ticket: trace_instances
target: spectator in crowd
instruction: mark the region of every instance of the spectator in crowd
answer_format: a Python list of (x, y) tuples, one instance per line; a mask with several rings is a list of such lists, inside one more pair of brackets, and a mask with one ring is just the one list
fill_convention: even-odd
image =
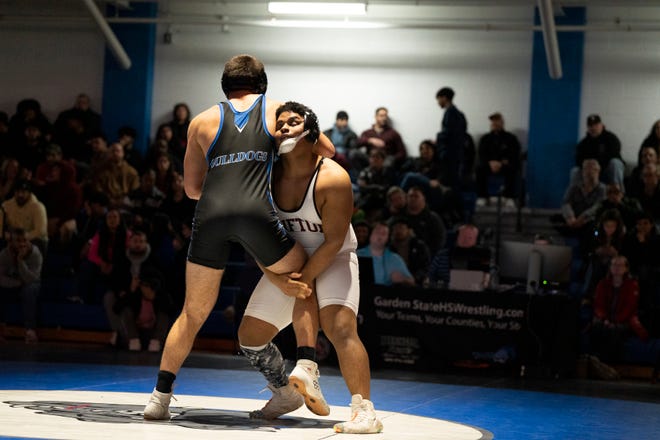
[(161, 141), (167, 148), (167, 152), (172, 153), (176, 146), (176, 142), (172, 128), (168, 123), (162, 123), (157, 127), (154, 143)]
[(156, 187), (156, 171), (148, 168), (142, 175), (140, 179), (140, 186), (136, 189), (130, 192), (124, 205), (135, 215), (140, 216), (145, 222), (150, 222), (154, 215), (159, 209), (165, 198), (165, 194), (161, 190)]
[(415, 284), (415, 279), (408, 269), (403, 259), (397, 254), (389, 249), (387, 245), (389, 240), (389, 226), (383, 222), (377, 222), (374, 226), (371, 232), (368, 246), (361, 248), (357, 250), (357, 255), (363, 257), (371, 257), (372, 259), (374, 274), (374, 283), (389, 286), (398, 284), (411, 286)]
[(86, 303), (99, 303), (109, 290), (119, 295), (122, 291), (126, 291), (127, 281), (126, 275), (128, 272), (127, 268), (126, 247), (130, 234), (123, 222), (120, 212), (116, 209), (109, 209), (105, 217), (105, 221), (99, 226), (97, 231), (90, 241), (86, 257), (81, 263), (78, 271), (77, 286), (77, 292), (69, 299), (73, 301), (82, 301)]
[(654, 334), (659, 334), (660, 326), (658, 319), (660, 315), (656, 316), (656, 310), (660, 310), (660, 239), (652, 216), (647, 213), (641, 213), (637, 219), (635, 228), (625, 237), (622, 253), (629, 260), (630, 274), (638, 281), (640, 290), (639, 313), (642, 323)]
[(378, 107), (375, 113), (375, 122), (371, 128), (362, 132), (358, 140), (358, 147), (366, 147), (366, 153), (369, 154), (373, 151), (383, 151), (386, 157), (385, 166), (392, 166), (394, 170), (398, 170), (407, 159), (407, 152), (400, 134), (391, 126), (391, 122), (388, 115), (388, 110), (384, 107)]
[[(40, 279), (43, 259), (39, 249), (31, 243), (25, 231), (19, 228), (15, 228), (10, 231), (8, 245), (0, 253), (0, 305), (4, 306), (19, 299), (22, 306), (26, 343), (36, 343), (38, 339), (36, 329), (38, 305), (37, 301), (40, 289)], [(3, 309), (0, 318), (0, 322), (4, 322), (5, 312)], [(0, 324), (0, 328), (5, 327)], [(4, 337), (0, 333), (0, 338)]]
[(23, 170), (18, 160), (12, 157), (8, 157), (3, 160), (0, 166), (0, 202), (7, 200), (13, 197), (16, 183), (26, 178), (26, 174)]
[(407, 219), (409, 225), (413, 230), (416, 237), (426, 243), (432, 256), (434, 254), (445, 245), (446, 237), (446, 228), (440, 216), (429, 208), (426, 202), (426, 198), (423, 191), (420, 187), (414, 186), (407, 191), (407, 200), (406, 211), (403, 216)]
[(330, 128), (323, 132), (334, 144), (336, 153), (333, 159), (349, 172), (352, 181), (356, 181), (357, 173), (366, 166), (368, 162), (366, 157), (363, 153), (359, 153), (357, 146), (357, 135), (351, 128), (348, 123), (349, 117), (346, 111), (341, 110), (337, 113), (335, 124)]
[[(46, 255), (46, 251), (48, 243), (47, 223), (48, 225), (46, 207), (36, 197), (32, 192), (32, 188), (30, 182), (26, 180), (18, 181), (15, 188), (14, 197), (1, 203), (2, 209), (0, 212), (0, 230), (7, 231), (18, 228), (24, 231), (27, 238), (38, 247), (42, 255)], [(5, 235), (5, 239), (9, 238)]]
[(98, 169), (101, 164), (105, 162), (110, 152), (110, 148), (108, 144), (107, 137), (101, 132), (96, 132), (91, 135), (88, 139), (89, 148), (91, 152), (90, 165), (93, 168)]
[(616, 209), (620, 214), (627, 230), (632, 230), (638, 217), (642, 210), (638, 200), (624, 194), (617, 183), (607, 184), (606, 191), (606, 198), (595, 203), (592, 207), (587, 209), (583, 214), (586, 219), (591, 222), (601, 217), (604, 212), (611, 209)]
[(621, 144), (617, 136), (613, 133), (607, 130), (601, 120), (600, 116), (596, 114), (592, 114), (587, 117), (587, 135), (577, 144), (575, 153), (576, 165), (571, 171), (570, 185), (574, 185), (580, 180), (581, 174), (580, 169), (586, 159), (594, 159), (598, 161), (602, 172), (600, 179), (606, 183), (617, 183), (620, 188), (624, 189), (624, 181), (625, 165), (621, 157)]
[(643, 210), (650, 213), (657, 222), (660, 218), (660, 188), (658, 170), (658, 166), (654, 164), (648, 164), (644, 166), (641, 174), (642, 180), (642, 187), (640, 191), (633, 195), (640, 203)]
[(67, 168), (66, 173), (70, 175), (75, 181), (76, 175), (76, 170), (70, 161), (64, 160), (62, 150), (60, 146), (56, 144), (49, 144), (44, 151), (45, 160), (38, 165), (32, 179), (35, 194), (39, 197), (42, 191), (49, 182), (47, 178), (52, 177), (52, 169), (56, 167), (61, 168)]
[(467, 137), (467, 122), (465, 116), (453, 103), (455, 92), (450, 87), (443, 87), (436, 94), (436, 99), (439, 105), (444, 111), (440, 132), (438, 132), (436, 140), (436, 146), (438, 154), (438, 158), (444, 166), (442, 174), (445, 180), (443, 183), (459, 192), (464, 177), (468, 174), (466, 164), (465, 149)]
[(361, 220), (353, 223), (353, 228), (356, 236), (357, 242), (357, 248), (359, 249), (368, 246), (371, 229), (370, 224), (363, 220)]
[(191, 111), (187, 104), (183, 103), (177, 103), (174, 107), (172, 113), (172, 118), (169, 124), (172, 130), (173, 136), (173, 147), (170, 152), (182, 162), (183, 162), (187, 144), (187, 137), (188, 127), (190, 123)]
[(101, 225), (105, 222), (109, 201), (106, 193), (89, 191), (88, 193), (83, 192), (83, 205), (76, 217), (77, 232), (72, 242), (72, 250), (74, 261), (74, 267), (78, 267), (81, 260), (85, 259), (89, 248), (89, 244)]
[(172, 152), (174, 143), (173, 134), (171, 128), (168, 124), (161, 124), (158, 129), (156, 138), (148, 150), (145, 161), (146, 168), (157, 169), (157, 159), (163, 154), (167, 154), (174, 170), (181, 173), (183, 169), (183, 162), (176, 157)]
[[(120, 313), (116, 311), (122, 307), (117, 307), (117, 303), (130, 294), (139, 296), (139, 291), (140, 277), (141, 273), (152, 273), (162, 279), (163, 273), (152, 253), (147, 234), (144, 230), (135, 229), (131, 231), (129, 238), (126, 245), (126, 264), (120, 265), (121, 270), (125, 270), (124, 274), (117, 272), (116, 276), (124, 280), (120, 288), (106, 290), (103, 298), (103, 302), (107, 317), (113, 331), (111, 341), (111, 345), (116, 345), (118, 333), (121, 333), (122, 328)], [(128, 341), (125, 334), (121, 334), (125, 341)]]
[(659, 147), (647, 146), (643, 146), (639, 152), (637, 165), (634, 167), (626, 181), (626, 192), (632, 195), (639, 194), (642, 190), (643, 187), (642, 172), (644, 168), (647, 164), (653, 164), (657, 166), (660, 164), (658, 151)]
[(392, 217), (399, 216), (405, 214), (407, 200), (406, 197), (406, 193), (400, 186), (392, 186), (388, 188), (386, 195), (386, 201), (383, 210), (382, 219), (387, 220)]
[(82, 206), (82, 190), (75, 180), (75, 169), (64, 161), (53, 161), (49, 167), (49, 173), (44, 176), (44, 184), (40, 190), (40, 197), (46, 209), (48, 221), (48, 233), (49, 241), (67, 247), (77, 230), (76, 217)]
[(86, 144), (88, 135), (85, 130), (83, 122), (81, 118), (72, 114), (68, 116), (65, 121), (59, 121), (60, 126), (56, 125), (53, 141), (62, 147), (63, 151), (63, 156), (77, 162), (89, 163), (90, 159), (90, 151)]
[(101, 116), (90, 108), (90, 97), (82, 93), (77, 96), (75, 104), (72, 108), (60, 112), (54, 124), (54, 137), (53, 141), (62, 146), (64, 158), (73, 159), (77, 162), (89, 163), (91, 154), (90, 149), (86, 147), (86, 142), (93, 133), (101, 132)]
[(369, 154), (369, 166), (361, 171), (358, 178), (359, 192), (359, 196), (357, 202), (357, 206), (364, 211), (368, 221), (374, 221), (380, 214), (382, 209), (385, 204), (385, 194), (388, 188), (395, 183), (395, 177), (394, 170), (385, 164), (386, 154), (383, 149), (373, 149)]
[(636, 220), (635, 227), (631, 229), (624, 240), (623, 253), (627, 258), (629, 262), (631, 274), (638, 278), (640, 278), (644, 266), (651, 268), (656, 267), (660, 268), (660, 238), (652, 216), (647, 212), (640, 212)]
[(171, 323), (171, 314), (173, 310), (173, 305), (170, 295), (164, 290), (161, 278), (157, 275), (145, 272), (140, 275), (138, 288), (126, 294), (117, 301), (114, 311), (120, 316), (120, 327), (122, 335), (128, 342), (128, 350), (133, 351), (140, 351), (142, 347), (142, 339), (148, 340), (148, 352), (160, 352)]
[(136, 169), (129, 164), (124, 158), (124, 149), (120, 143), (115, 143), (110, 146), (109, 152), (104, 163), (100, 164), (99, 168), (93, 172), (90, 178), (89, 186), (91, 190), (96, 191), (103, 192), (109, 196), (109, 202), (111, 207), (121, 207), (124, 200), (127, 195), (140, 186), (140, 177)]
[(616, 256), (622, 251), (625, 237), (625, 226), (618, 210), (611, 209), (604, 212), (598, 220), (596, 229), (593, 237), (587, 248), (588, 256), (588, 263), (587, 272), (585, 276), (585, 291), (587, 295), (591, 295), (596, 285), (606, 274), (609, 268), (611, 259)]
[(171, 155), (168, 153), (161, 153), (156, 158), (156, 166), (154, 169), (156, 172), (155, 186), (165, 195), (169, 194), (173, 180), (174, 180), (176, 171), (172, 164)]
[(196, 205), (196, 201), (188, 197), (184, 189), (183, 174), (175, 172), (171, 184), (170, 189), (162, 203), (159, 210), (163, 213), (169, 216), (175, 229), (178, 230), (183, 222), (187, 219), (193, 217)]
[[(599, 282), (596, 290), (594, 306), (594, 315), (590, 332), (590, 340), (591, 352), (597, 359), (606, 363), (621, 362), (653, 364), (657, 362), (660, 351), (660, 342), (649, 338), (649, 334), (640, 321), (638, 315), (638, 303), (639, 293), (637, 281), (629, 275), (629, 268), (627, 259), (623, 256), (617, 256), (611, 260), (608, 275)], [(602, 378), (618, 379), (618, 374), (608, 372)]]
[(38, 128), (41, 133), (45, 133), (49, 132), (51, 125), (47, 117), (42, 112), (40, 102), (34, 99), (29, 98), (19, 101), (16, 107), (16, 112), (11, 118), (9, 122), (9, 134), (13, 142), (20, 144), (25, 135), (25, 130), (29, 124)]
[(488, 272), (490, 268), (491, 258), (491, 253), (489, 248), (479, 245), (479, 230), (477, 226), (473, 224), (467, 223), (458, 227), (455, 243), (446, 246), (439, 250), (433, 257), (429, 267), (428, 279), (430, 287), (446, 287), (449, 285), (451, 269), (478, 270), (484, 272)]
[(59, 114), (55, 122), (55, 134), (56, 138), (70, 128), (68, 122), (73, 119), (78, 120), (81, 122), (85, 137), (101, 130), (101, 115), (94, 111), (91, 107), (91, 101), (89, 96), (83, 92), (77, 95), (74, 107), (63, 111)]
[(430, 207), (437, 212), (441, 212), (445, 206), (444, 199), (446, 194), (450, 189), (442, 185), (441, 165), (436, 156), (436, 147), (433, 141), (427, 139), (421, 142), (419, 148), (419, 157), (409, 161), (410, 166), (405, 168), (400, 185), (405, 192), (412, 186), (420, 186), (424, 191)]
[(84, 162), (78, 161), (75, 162), (76, 172), (77, 174), (76, 181), (83, 186), (89, 185), (93, 175), (106, 166), (106, 162), (110, 154), (106, 136), (101, 131), (90, 134), (90, 135), (87, 139), (86, 146), (88, 153), (89, 160)]
[(390, 245), (390, 249), (400, 255), (406, 264), (406, 266), (413, 275), (416, 285), (421, 286), (426, 285), (430, 261), (430, 252), (428, 246), (422, 241), (415, 237), (413, 231), (408, 224), (406, 217), (397, 217), (392, 219), (389, 223), (391, 230)]
[(588, 210), (606, 197), (606, 186), (599, 181), (600, 171), (600, 165), (596, 159), (585, 159), (581, 167), (582, 178), (575, 183), (569, 186), (563, 198), (561, 209), (563, 225), (559, 229), (565, 234), (578, 236), (578, 238), (585, 234), (591, 227)]
[(28, 122), (25, 128), (23, 138), (17, 141), (14, 145), (15, 149), (12, 155), (17, 158), (22, 167), (28, 170), (32, 173), (36, 170), (37, 165), (43, 161), (45, 157), (45, 150), (49, 143), (42, 129), (35, 122)]
[(515, 207), (514, 199), (517, 195), (517, 179), (520, 174), (520, 165), (521, 147), (518, 138), (512, 133), (505, 130), (504, 119), (500, 113), (494, 113), (489, 116), (490, 124), (490, 132), (484, 135), (480, 140), (478, 150), (478, 164), (476, 170), (477, 192), (477, 205), (482, 206), (488, 203), (492, 196), (488, 189), (491, 176), (500, 176), (503, 181), (502, 194), (505, 198), (504, 207)]
[(141, 153), (134, 144), (137, 138), (137, 131), (134, 127), (128, 126), (123, 126), (118, 129), (117, 134), (118, 138), (117, 142), (124, 148), (124, 160), (136, 170), (140, 173), (144, 170), (145, 161)]

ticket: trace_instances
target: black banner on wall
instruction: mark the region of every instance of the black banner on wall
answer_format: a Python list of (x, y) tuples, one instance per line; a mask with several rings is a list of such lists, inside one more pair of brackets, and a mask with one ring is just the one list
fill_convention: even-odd
[[(522, 355), (529, 357), (530, 350), (536, 353), (540, 350), (539, 344), (551, 346), (562, 308), (556, 306), (567, 301), (567, 297), (533, 296), (525, 294), (498, 292), (463, 292), (444, 290), (375, 286), (364, 286), (361, 293), (360, 316), (360, 333), (370, 355), (372, 365), (407, 367), (418, 369), (434, 369), (449, 361), (468, 360), (506, 348), (513, 348), (514, 352), (523, 351)], [(547, 328), (540, 333), (535, 333), (533, 320)]]

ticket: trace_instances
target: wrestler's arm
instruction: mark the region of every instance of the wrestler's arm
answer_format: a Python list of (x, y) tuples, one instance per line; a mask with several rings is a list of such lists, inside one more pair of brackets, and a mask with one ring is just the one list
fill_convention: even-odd
[(312, 291), (311, 286), (296, 279), (300, 278), (301, 274), (296, 272), (293, 273), (277, 274), (267, 269), (261, 264), (257, 263), (268, 280), (276, 287), (281, 290), (284, 294), (301, 299), (304, 299), (310, 296)]
[(207, 137), (204, 132), (205, 128), (209, 123), (208, 119), (207, 110), (194, 118), (191, 122), (188, 129), (188, 139), (187, 146), (184, 158), (184, 188), (186, 193), (191, 199), (196, 200), (200, 198), (202, 187), (208, 166), (206, 159), (205, 151), (202, 146), (201, 142), (205, 142)]
[(316, 195), (321, 216), (324, 235), (324, 241), (309, 258), (301, 271), (302, 275), (300, 281), (310, 285), (315, 278), (328, 268), (343, 245), (350, 224), (353, 211), (353, 193), (350, 178), (344, 169), (333, 161), (326, 161), (321, 168), (316, 185)]
[(321, 132), (318, 141), (313, 145), (312, 150), (314, 153), (324, 157), (331, 158), (335, 155), (335, 148), (330, 139), (326, 135)]

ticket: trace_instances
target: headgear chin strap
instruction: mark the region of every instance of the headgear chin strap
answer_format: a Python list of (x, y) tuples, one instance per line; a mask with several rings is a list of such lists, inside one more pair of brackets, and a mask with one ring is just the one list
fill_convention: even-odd
[(308, 135), (311, 132), (308, 130), (306, 130), (295, 138), (288, 138), (281, 142), (278, 150), (278, 154), (283, 155), (281, 154), (286, 154), (292, 151), (295, 147), (299, 141), (301, 139)]

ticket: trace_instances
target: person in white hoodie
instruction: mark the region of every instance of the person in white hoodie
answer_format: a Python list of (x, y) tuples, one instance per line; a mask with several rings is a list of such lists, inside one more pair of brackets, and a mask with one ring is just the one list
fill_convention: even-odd
[(48, 226), (47, 212), (44, 204), (39, 201), (32, 191), (31, 183), (25, 179), (17, 182), (14, 192), (14, 196), (2, 203), (2, 209), (0, 215), (0, 231), (2, 229), (5, 241), (9, 239), (10, 231), (17, 228), (24, 230), (27, 239), (38, 247), (42, 255), (46, 255), (48, 240), (47, 224)]

